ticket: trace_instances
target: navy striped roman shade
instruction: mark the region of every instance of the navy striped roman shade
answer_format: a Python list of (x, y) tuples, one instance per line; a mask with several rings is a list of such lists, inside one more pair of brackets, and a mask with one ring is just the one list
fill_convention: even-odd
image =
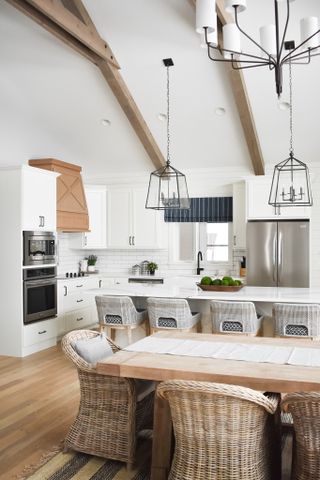
[(164, 214), (164, 218), (165, 222), (197, 222), (218, 223), (233, 222), (233, 206), (232, 197), (204, 197), (202, 198), (190, 198), (190, 209), (165, 209)]

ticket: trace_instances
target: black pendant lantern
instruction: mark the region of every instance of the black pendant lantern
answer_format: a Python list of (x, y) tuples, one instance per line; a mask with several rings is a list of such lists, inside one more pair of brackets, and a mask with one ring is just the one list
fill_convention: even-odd
[(289, 75), (290, 97), (290, 146), (289, 157), (275, 166), (273, 176), (269, 199), (268, 203), (275, 207), (304, 206), (312, 206), (313, 202), (310, 182), (309, 171), (307, 165), (301, 161), (295, 158), (293, 148), (293, 126), (292, 103), (292, 75), (291, 62), (289, 62)]
[(163, 62), (167, 69), (167, 160), (164, 166), (151, 173), (145, 207), (148, 209), (163, 210), (167, 208), (182, 209), (190, 209), (190, 200), (189, 198), (187, 184), (185, 175), (173, 167), (170, 162), (170, 132), (169, 128), (170, 122), (170, 98), (169, 67), (174, 65), (172, 59), (164, 59)]

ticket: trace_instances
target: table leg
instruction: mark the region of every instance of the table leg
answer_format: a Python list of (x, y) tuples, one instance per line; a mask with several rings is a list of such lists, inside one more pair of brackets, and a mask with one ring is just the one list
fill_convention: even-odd
[(154, 418), (152, 454), (151, 476), (151, 480), (167, 480), (169, 473), (171, 464), (172, 436), (172, 424), (169, 403), (165, 400), (155, 395)]

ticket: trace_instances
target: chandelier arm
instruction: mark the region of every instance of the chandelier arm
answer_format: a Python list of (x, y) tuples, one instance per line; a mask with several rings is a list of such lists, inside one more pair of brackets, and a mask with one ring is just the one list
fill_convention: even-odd
[[(294, 55), (289, 55), (288, 59), (284, 62), (282, 63), (287, 63), (291, 60), (297, 58), (295, 59), (304, 58), (309, 58), (320, 55), (317, 53), (311, 54), (311, 51), (318, 50), (320, 46), (319, 44), (317, 47), (311, 47), (306, 50), (305, 50), (302, 52), (297, 53)], [(309, 55), (304, 55), (307, 54)]]
[[(320, 29), (317, 30), (317, 31), (302, 42), (296, 47), (289, 52), (282, 60), (282, 64), (283, 63), (291, 57), (293, 53), (303, 46), (305, 44), (312, 38), (320, 33)], [(311, 47), (310, 50), (313, 50), (319, 48), (317, 47)]]
[[(271, 63), (275, 63), (274, 60), (270, 54), (257, 42), (246, 33), (240, 26), (238, 21), (238, 17), (237, 10), (238, 6), (234, 6), (235, 12), (235, 21), (236, 25), (240, 32), (254, 44), (266, 54), (269, 59), (269, 60)], [(263, 57), (259, 57), (259, 58), (263, 58), (264, 59)]]
[[(265, 59), (264, 57), (248, 54), (241, 52), (239, 55), (253, 59), (257, 59), (255, 60), (251, 60), (241, 59), (237, 60), (238, 62), (255, 63), (262, 63), (267, 65), (271, 65), (270, 64), (269, 60)], [(209, 50), (211, 49), (219, 51), (222, 55), (222, 52), (233, 54), (235, 53), (234, 51), (225, 49), (221, 47), (214, 46), (209, 43), (207, 45)], [(214, 61), (231, 62), (235, 60), (228, 59), (222, 58), (224, 59), (216, 59), (213, 57), (209, 56), (210, 59)], [(272, 65), (276, 65), (273, 63), (272, 61)]]
[(267, 66), (270, 64), (264, 64), (262, 63), (254, 65), (242, 66), (237, 67), (236, 64), (232, 63), (232, 68), (235, 70), (242, 70), (246, 69), (259, 67), (262, 66)]

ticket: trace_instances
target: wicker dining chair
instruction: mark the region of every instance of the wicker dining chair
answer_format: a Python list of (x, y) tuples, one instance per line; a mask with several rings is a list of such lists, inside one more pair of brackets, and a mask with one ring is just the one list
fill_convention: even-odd
[(275, 303), (273, 306), (273, 319), (275, 336), (284, 337), (294, 337), (298, 338), (301, 337), (305, 338), (307, 337), (319, 340), (320, 338), (320, 306), (316, 304), (301, 304), (279, 303)]
[(257, 316), (255, 305), (251, 302), (229, 301), (211, 301), (210, 307), (211, 313), (212, 329), (213, 333), (220, 334), (241, 334), (253, 336), (257, 336), (260, 332), (263, 316)]
[(170, 406), (175, 438), (175, 447), (173, 460), (168, 480), (279, 480), (281, 460), (280, 455), (281, 449), (279, 421), (279, 394), (265, 394), (243, 387), (205, 382), (185, 381), (172, 380), (161, 383), (157, 389), (157, 395), (167, 400)]
[(309, 392), (307, 393), (297, 393), (287, 394), (283, 399), (281, 405), (282, 409), (292, 415), (294, 432), (292, 472), (291, 480), (320, 480), (320, 392)]
[(149, 297), (147, 300), (147, 306), (150, 328), (150, 334), (160, 330), (174, 329), (176, 331), (197, 331), (201, 320), (201, 313), (195, 313), (191, 312), (189, 305), (186, 299)]
[(96, 296), (95, 299), (97, 308), (100, 331), (106, 330), (107, 336), (114, 340), (115, 338), (115, 330), (125, 330), (127, 333), (128, 343), (132, 344), (132, 330), (144, 325), (147, 334), (149, 334), (147, 309), (137, 310), (131, 298), (127, 296), (116, 296), (104, 295), (102, 296)]
[[(144, 429), (152, 428), (153, 414), (154, 386), (153, 382), (143, 381), (126, 378), (114, 377), (98, 374), (94, 365), (87, 362), (79, 356), (74, 346), (78, 340), (95, 338), (101, 334), (97, 331), (83, 330), (68, 332), (62, 339), (62, 348), (66, 356), (73, 362), (77, 369), (80, 385), (80, 402), (78, 414), (70, 428), (64, 443), (66, 451), (70, 449), (110, 459), (126, 462), (128, 467), (133, 466), (138, 432)], [(114, 343), (106, 338), (114, 353), (121, 349)]]

